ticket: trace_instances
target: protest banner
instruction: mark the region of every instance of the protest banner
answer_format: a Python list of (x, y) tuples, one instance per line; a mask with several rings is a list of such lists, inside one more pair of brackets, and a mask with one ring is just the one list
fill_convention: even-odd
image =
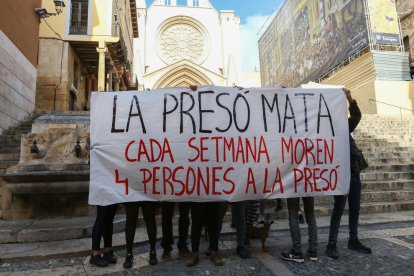
[(194, 92), (187, 88), (177, 88), (149, 91), (134, 91), (103, 93), (93, 93), (91, 111), (91, 170), (89, 203), (93, 205), (103, 205), (134, 201), (232, 201), (326, 195), (346, 194), (349, 189), (350, 174), (349, 139), (346, 99), (342, 89), (301, 89), (255, 88), (239, 90), (235, 87), (200, 87)]

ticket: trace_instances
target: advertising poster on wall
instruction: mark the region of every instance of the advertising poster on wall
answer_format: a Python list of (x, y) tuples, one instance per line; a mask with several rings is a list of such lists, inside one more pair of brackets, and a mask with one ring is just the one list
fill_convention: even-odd
[(328, 72), (343, 61), (368, 45), (368, 38), (364, 4), (363, 0), (294, 0), (285, 2), (259, 40), (259, 53), (263, 86), (274, 86), (279, 85), (289, 87), (296, 87), (304, 83), (315, 80)]
[(374, 44), (385, 44), (400, 45), (399, 24), (395, 4), (395, 0), (367, 0), (368, 8), (369, 15), (372, 34), (372, 40)]

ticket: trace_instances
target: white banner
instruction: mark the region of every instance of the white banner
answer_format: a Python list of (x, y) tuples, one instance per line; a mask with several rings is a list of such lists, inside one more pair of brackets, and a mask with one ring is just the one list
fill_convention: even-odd
[(344, 194), (348, 193), (350, 177), (349, 133), (346, 99), (342, 89), (301, 89), (253, 88), (240, 90), (235, 87), (200, 87), (194, 92), (189, 89), (181, 88), (147, 91), (134, 91), (92, 94), (91, 119), (91, 167), (89, 203), (93, 205), (105, 205), (123, 202), (140, 201), (232, 201)]

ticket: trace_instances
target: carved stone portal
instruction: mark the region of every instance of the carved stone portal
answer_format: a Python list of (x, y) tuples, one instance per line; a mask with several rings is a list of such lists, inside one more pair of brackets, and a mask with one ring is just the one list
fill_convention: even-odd
[(198, 64), (202, 61), (202, 57), (205, 55), (206, 47), (205, 38), (201, 31), (194, 26), (184, 23), (177, 23), (179, 24), (174, 24), (164, 29), (160, 35), (160, 53), (163, 60), (168, 64), (170, 64), (186, 59)]

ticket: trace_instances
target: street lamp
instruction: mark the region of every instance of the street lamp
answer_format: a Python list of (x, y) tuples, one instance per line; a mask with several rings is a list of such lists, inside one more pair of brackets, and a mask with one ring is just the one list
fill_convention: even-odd
[(55, 7), (56, 13), (51, 13), (47, 12), (47, 10), (43, 8), (35, 8), (35, 12), (36, 12), (40, 19), (49, 17), (53, 15), (53, 16), (58, 15), (61, 13), (62, 13), (63, 9), (65, 6), (65, 5), (64, 1), (60, 1), (56, 0), (57, 1), (53, 1), (55, 5)]

